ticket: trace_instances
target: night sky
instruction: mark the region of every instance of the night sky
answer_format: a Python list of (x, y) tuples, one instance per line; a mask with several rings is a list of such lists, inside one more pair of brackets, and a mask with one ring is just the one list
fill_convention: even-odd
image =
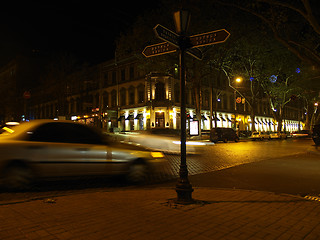
[(94, 64), (114, 58), (115, 40), (120, 33), (129, 29), (137, 16), (140, 15), (147, 10), (156, 6), (155, 2), (146, 4), (145, 1), (98, 1), (94, 0), (88, 1), (79, 1), (71, 0), (59, 1), (45, 0), (17, 1), (13, 0), (6, 4), (1, 3), (0, 12), (0, 25), (1, 29), (0, 48), (0, 67), (18, 54), (28, 54), (35, 52), (42, 54), (50, 54), (55, 52), (72, 53), (78, 59)]

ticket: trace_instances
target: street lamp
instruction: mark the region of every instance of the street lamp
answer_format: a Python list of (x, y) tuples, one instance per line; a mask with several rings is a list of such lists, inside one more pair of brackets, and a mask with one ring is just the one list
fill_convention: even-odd
[(188, 46), (186, 35), (190, 19), (190, 12), (183, 10), (181, 10), (174, 13), (173, 15), (177, 33), (179, 33), (180, 37), (179, 46), (179, 70), (180, 84), (181, 120), (181, 134), (180, 138), (181, 146), (180, 144), (181, 156), (181, 160), (180, 164), (179, 177), (178, 181), (176, 185), (177, 199), (177, 203), (188, 204), (193, 202), (192, 195), (193, 189), (188, 179), (188, 171), (186, 161), (186, 109), (185, 88), (186, 76), (185, 57), (185, 53)]
[(184, 35), (187, 31), (189, 25), (190, 19), (191, 16), (189, 12), (185, 10), (181, 10), (173, 13), (175, 14), (173, 15), (176, 29), (176, 32), (180, 35)]
[[(238, 92), (236, 88), (235, 87), (231, 85), (230, 81), (229, 80), (229, 85), (234, 91), (234, 108), (235, 112), (237, 110), (237, 106), (236, 103), (237, 105), (236, 98), (236, 92)], [(235, 81), (234, 79), (235, 83), (241, 83), (242, 81), (242, 77), (236, 77)]]
[(235, 81), (238, 83), (239, 83), (243, 80), (242, 79), (241, 77), (237, 77)]

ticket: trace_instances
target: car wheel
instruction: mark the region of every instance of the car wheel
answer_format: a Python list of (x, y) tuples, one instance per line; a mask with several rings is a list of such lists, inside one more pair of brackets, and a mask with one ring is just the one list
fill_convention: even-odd
[(228, 141), (227, 137), (226, 139), (225, 137), (223, 140), (224, 143), (227, 143)]
[(25, 190), (30, 188), (33, 181), (33, 175), (31, 169), (25, 166), (19, 165), (11, 165), (4, 169), (4, 173), (3, 177), (2, 182), (5, 188), (11, 190)]
[(141, 183), (145, 181), (147, 177), (148, 173), (148, 169), (146, 164), (142, 163), (135, 163), (131, 165), (130, 168), (129, 172), (127, 176), (128, 181), (132, 182), (133, 183)]

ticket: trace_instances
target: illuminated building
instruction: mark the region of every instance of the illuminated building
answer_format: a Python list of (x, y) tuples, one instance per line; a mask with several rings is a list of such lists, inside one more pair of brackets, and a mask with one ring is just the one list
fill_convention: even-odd
[[(146, 73), (140, 69), (135, 58), (131, 57), (116, 62), (112, 60), (90, 67), (84, 68), (79, 71), (67, 75), (60, 81), (46, 83), (32, 89), (32, 95), (26, 107), (26, 114), (27, 119), (43, 118), (70, 119), (88, 124), (92, 124), (103, 128), (107, 131), (128, 131), (145, 130), (151, 128), (167, 128), (180, 129), (180, 86), (179, 81), (175, 76), (175, 71), (170, 74), (163, 74), (155, 71)], [(202, 84), (201, 93), (201, 119), (197, 119), (195, 112), (195, 104), (191, 82), (187, 81), (186, 91), (187, 123), (187, 129), (192, 121), (198, 120), (202, 130), (210, 130), (210, 103), (212, 98), (213, 117), (211, 117), (213, 127), (230, 127), (242, 131), (250, 131), (255, 123), (255, 130), (272, 131), (277, 131), (277, 123), (272, 116), (272, 111), (266, 99), (262, 98), (257, 100), (256, 116), (254, 122), (250, 117), (249, 107), (244, 99), (238, 95), (229, 87), (226, 79), (221, 78), (215, 85), (213, 92), (207, 84)], [(283, 124), (285, 131), (294, 131), (302, 128), (303, 113), (301, 109), (288, 105), (285, 109), (285, 118)]]

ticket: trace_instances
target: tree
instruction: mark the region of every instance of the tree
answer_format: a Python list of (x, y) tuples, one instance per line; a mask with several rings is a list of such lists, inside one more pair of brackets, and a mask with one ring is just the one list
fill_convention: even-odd
[(320, 123), (320, 116), (319, 111), (317, 106), (314, 106), (318, 103), (320, 103), (320, 96), (319, 92), (320, 86), (320, 82), (318, 79), (317, 73), (312, 67), (308, 67), (308, 66), (298, 70), (301, 73), (303, 81), (298, 81), (298, 86), (300, 90), (299, 94), (297, 96), (302, 104), (303, 108), (303, 112), (301, 113), (301, 117), (305, 122), (305, 129), (310, 130), (314, 124)]
[(313, 11), (317, 8), (317, 1), (303, 0), (298, 1), (270, 0), (247, 0), (236, 3), (232, 0), (226, 1), (214, 0), (218, 3), (224, 6), (231, 6), (252, 14), (257, 17), (268, 26), (276, 40), (277, 40), (303, 61), (315, 67), (320, 71), (320, 56), (319, 49), (320, 31), (319, 16), (315, 15)]

